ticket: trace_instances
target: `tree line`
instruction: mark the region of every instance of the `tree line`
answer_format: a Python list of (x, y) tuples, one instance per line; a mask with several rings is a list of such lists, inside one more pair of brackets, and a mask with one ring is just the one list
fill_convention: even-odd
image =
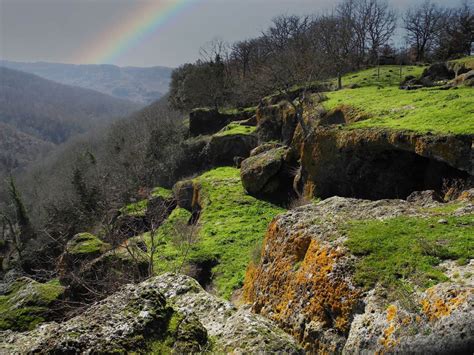
[[(286, 89), (305, 82), (338, 77), (338, 87), (342, 87), (341, 78), (344, 73), (383, 62), (398, 64), (421, 63), (437, 60), (444, 60), (469, 55), (474, 37), (474, 20), (472, 5), (464, 1), (455, 8), (445, 8), (428, 0), (399, 14), (394, 10), (386, 0), (344, 0), (329, 12), (310, 16), (282, 15), (274, 18), (270, 26), (258, 37), (229, 44), (217, 38), (201, 48), (199, 60), (192, 64), (186, 64), (173, 71), (169, 100), (172, 107), (184, 111), (201, 106), (218, 108), (224, 106), (243, 106), (256, 104), (261, 97), (277, 90)], [(403, 32), (404, 45), (395, 46), (393, 42), (397, 30)]]

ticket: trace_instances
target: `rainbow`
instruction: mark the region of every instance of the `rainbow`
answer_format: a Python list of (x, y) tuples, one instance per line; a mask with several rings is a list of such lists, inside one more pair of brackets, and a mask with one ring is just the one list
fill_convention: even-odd
[(103, 32), (93, 44), (81, 49), (79, 55), (75, 56), (74, 61), (81, 63), (112, 63), (125, 52), (135, 46), (149, 35), (168, 24), (181, 13), (199, 0), (152, 0), (147, 2), (137, 1), (140, 5), (135, 12), (124, 21), (119, 23)]

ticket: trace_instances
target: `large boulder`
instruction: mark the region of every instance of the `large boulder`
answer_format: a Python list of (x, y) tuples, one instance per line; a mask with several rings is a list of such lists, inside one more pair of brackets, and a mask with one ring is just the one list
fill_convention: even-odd
[(297, 125), (297, 120), (294, 108), (287, 102), (284, 101), (274, 105), (260, 105), (257, 110), (257, 132), (260, 144), (261, 143), (272, 141), (280, 141), (286, 144), (290, 144)]
[[(309, 353), (451, 353), (464, 352), (473, 347), (473, 304), (474, 296), (472, 262), (465, 266), (456, 261), (448, 261), (431, 270), (411, 268), (418, 263), (419, 256), (431, 263), (437, 262), (428, 255), (442, 255), (445, 241), (445, 232), (456, 228), (456, 232), (468, 234), (472, 226), (458, 224), (469, 219), (472, 211), (459, 208), (442, 216), (447, 219), (439, 221), (442, 204), (428, 208), (402, 200), (388, 200), (372, 201), (333, 197), (319, 203), (303, 206), (276, 217), (269, 226), (262, 248), (260, 259), (249, 265), (244, 286), (243, 297), (251, 304), (253, 311), (272, 319), (296, 338)], [(421, 226), (396, 234), (386, 223), (395, 225), (417, 223)], [(430, 233), (436, 233), (441, 241), (427, 243)], [(366, 248), (369, 234), (373, 237), (373, 248)], [(360, 231), (355, 242), (353, 230), (355, 224)], [(407, 256), (392, 259), (385, 253)], [(408, 252), (404, 243), (414, 248)], [(382, 266), (373, 263), (378, 259)]]
[(66, 287), (61, 286), (57, 280), (55, 280), (45, 283), (41, 283), (26, 277), (22, 277), (10, 282), (2, 288), (0, 295), (0, 330), (9, 330), (23, 331), (32, 329), (46, 320), (50, 320), (56, 316), (56, 312)]
[(257, 137), (253, 134), (227, 134), (225, 132), (213, 135), (206, 149), (206, 155), (210, 165), (214, 167), (219, 166), (230, 166), (234, 165), (234, 158), (239, 157), (245, 158), (249, 156), (251, 150), (257, 146)]
[(277, 327), (272, 321), (251, 313), (246, 307), (238, 309), (229, 302), (208, 293), (200, 286), (196, 280), (184, 275), (167, 273), (151, 280), (172, 303), (176, 310), (184, 315), (194, 314), (206, 329), (209, 336), (215, 340), (215, 347), (213, 351), (227, 353), (280, 353), (293, 354), (302, 351), (292, 338)]
[(11, 353), (29, 353), (33, 352), (50, 353), (124, 353), (128, 352), (149, 353), (197, 353), (201, 352), (268, 353), (298, 353), (300, 349), (289, 335), (278, 329), (272, 322), (243, 309), (239, 311), (227, 301), (221, 300), (203, 290), (196, 281), (184, 275), (165, 274), (138, 284), (124, 286), (121, 290), (89, 308), (81, 315), (61, 323), (48, 323), (32, 331), (24, 333), (6, 332), (0, 333), (0, 352)]
[[(124, 353), (129, 351), (148, 352), (156, 351), (166, 353), (175, 350), (175, 346), (179, 345), (179, 350), (185, 352), (193, 352), (201, 350), (207, 344), (207, 335), (205, 329), (195, 320), (187, 319), (174, 311), (166, 302), (165, 298), (152, 283), (140, 285), (128, 285), (124, 287), (117, 293), (94, 305), (78, 316), (62, 323), (48, 323), (28, 333), (4, 333), (1, 337), (0, 350), (8, 352), (30, 353), (34, 352), (49, 353)], [(190, 347), (185, 346), (177, 340), (191, 338)], [(192, 327), (188, 326), (190, 322), (194, 323)]]
[(249, 194), (266, 196), (279, 195), (285, 192), (291, 192), (293, 176), (292, 173), (295, 163), (295, 157), (291, 148), (276, 144), (268, 143), (255, 148), (251, 153), (250, 157), (244, 160), (241, 164), (241, 177), (242, 183), (245, 189)]

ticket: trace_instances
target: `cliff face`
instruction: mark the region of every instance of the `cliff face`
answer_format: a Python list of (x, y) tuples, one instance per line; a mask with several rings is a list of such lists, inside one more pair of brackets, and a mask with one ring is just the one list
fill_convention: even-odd
[[(397, 200), (371, 201), (334, 197), (315, 204), (304, 206), (277, 217), (269, 226), (262, 249), (260, 261), (248, 267), (244, 289), (244, 296), (254, 311), (276, 321), (280, 326), (294, 336), (311, 353), (375, 351), (413, 351), (415, 342), (419, 352), (465, 351), (473, 345), (472, 331), (474, 326), (472, 303), (474, 299), (472, 277), (468, 272), (474, 267), (472, 263), (460, 268), (467, 275), (465, 279), (451, 279), (423, 291), (420, 280), (427, 276), (413, 263), (406, 263), (404, 268), (412, 268), (404, 279), (402, 265), (391, 265), (392, 260), (384, 256), (385, 252), (395, 254), (403, 251), (404, 246), (394, 243), (388, 250), (364, 249), (370, 241), (364, 240), (359, 246), (357, 236), (352, 236), (351, 223), (361, 222), (363, 227), (368, 220), (381, 220), (381, 224), (408, 219), (421, 220), (433, 218), (434, 210), (421, 207), (420, 203)], [(385, 258), (384, 267), (388, 270), (393, 266), (395, 271), (393, 275), (385, 270), (373, 270), (375, 258)], [(410, 244), (424, 243), (424, 238), (413, 235), (394, 240), (401, 243), (406, 238), (412, 238)], [(470, 214), (471, 204), (466, 209), (460, 208), (445, 216)], [(377, 243), (385, 243), (382, 226), (375, 234), (381, 237)], [(373, 284), (364, 284), (373, 277), (377, 278)], [(429, 235), (430, 231), (417, 226), (420, 231)], [(363, 236), (368, 235), (373, 229), (364, 230)], [(415, 251), (408, 258), (417, 257)], [(449, 279), (439, 276), (441, 281)], [(429, 227), (436, 230), (436, 224)]]
[(431, 190), (441, 190), (444, 180), (473, 178), (472, 145), (472, 135), (439, 135), (423, 134), (406, 131), (394, 131), (381, 128), (349, 129), (329, 127), (318, 127), (303, 143), (299, 144), (302, 169), (307, 183), (315, 185), (314, 194), (323, 198), (335, 195), (373, 199), (386, 198), (406, 198), (412, 191)]

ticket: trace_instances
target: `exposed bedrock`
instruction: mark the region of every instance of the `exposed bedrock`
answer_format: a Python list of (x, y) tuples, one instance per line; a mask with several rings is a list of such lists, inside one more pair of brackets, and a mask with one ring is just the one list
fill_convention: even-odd
[(224, 113), (211, 109), (195, 109), (190, 114), (189, 128), (191, 136), (206, 135), (215, 133), (230, 123), (234, 121), (246, 120), (252, 117), (255, 112), (250, 110), (245, 110), (228, 113)]
[(412, 191), (431, 190), (440, 191), (445, 181), (456, 179), (462, 179), (472, 184), (473, 170), (472, 136), (464, 135), (437, 135), (379, 129), (343, 129), (336, 127), (318, 127), (304, 142), (295, 144), (300, 153), (304, 180), (316, 196), (324, 198), (337, 195), (370, 199), (391, 198), (406, 198)]
[(95, 304), (78, 316), (61, 323), (46, 323), (29, 332), (18, 333), (10, 331), (0, 332), (0, 353), (129, 353), (183, 354), (200, 353), (279, 353), (292, 354), (301, 353), (301, 349), (292, 338), (281, 330), (272, 322), (243, 308), (238, 310), (231, 304), (204, 291), (195, 280), (187, 276), (167, 273), (150, 279), (140, 284), (131, 284), (123, 286), (120, 291)]
[[(474, 327), (473, 307), (474, 297), (473, 279), (474, 261), (460, 267), (456, 261), (446, 261), (437, 267), (446, 269), (444, 281), (426, 289), (404, 294), (400, 289), (394, 292), (393, 284), (376, 283), (368, 288), (362, 286), (357, 278), (361, 258), (367, 256), (354, 253), (349, 244), (348, 223), (362, 223), (367, 220), (379, 220), (382, 225), (391, 220), (398, 220), (430, 218), (430, 210), (423, 210), (420, 204), (399, 200), (385, 200), (373, 201), (333, 197), (319, 203), (303, 206), (276, 217), (269, 227), (262, 248), (260, 260), (250, 264), (246, 274), (243, 296), (252, 306), (253, 311), (273, 320), (298, 340), (309, 353), (429, 353), (464, 352), (474, 345), (473, 331)], [(472, 211), (472, 205), (468, 203), (449, 216), (468, 216)], [(414, 243), (423, 243), (423, 238), (411, 236)], [(433, 225), (427, 231), (439, 228)], [(471, 228), (467, 225), (458, 228)]]

